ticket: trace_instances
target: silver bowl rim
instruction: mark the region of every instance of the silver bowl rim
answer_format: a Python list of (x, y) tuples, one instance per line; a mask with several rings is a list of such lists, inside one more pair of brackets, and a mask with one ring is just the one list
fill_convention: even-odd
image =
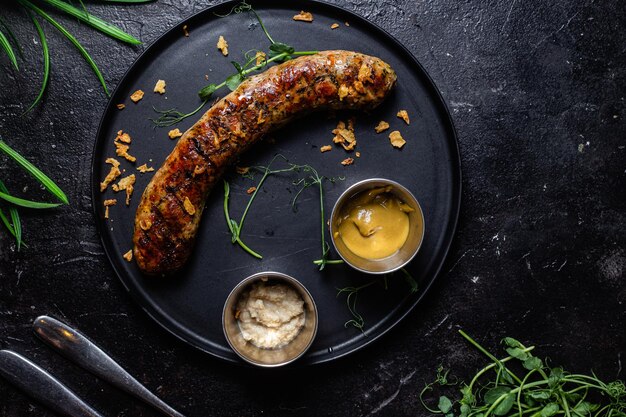
[[(246, 362), (255, 366), (265, 368), (274, 368), (284, 366), (295, 361), (304, 355), (309, 349), (313, 343), (316, 337), (318, 329), (319, 315), (316, 303), (310, 291), (297, 279), (287, 274), (275, 271), (261, 271), (253, 274), (245, 278), (236, 285), (230, 292), (225, 301), (222, 313), (222, 327), (225, 338), (228, 344), (235, 353)], [(314, 328), (310, 340), (298, 355), (286, 361), (272, 364), (265, 364), (254, 361), (242, 354), (232, 343), (226, 329), (225, 321), (228, 307), (232, 299), (237, 292), (247, 286), (266, 275), (269, 279), (276, 278), (281, 279), (296, 287), (300, 290), (307, 294), (311, 301), (311, 306), (314, 313)]]
[[(355, 269), (361, 272), (374, 275), (382, 275), (394, 272), (404, 267), (411, 262), (420, 250), (423, 244), (426, 228), (426, 224), (423, 210), (418, 200), (411, 191), (401, 184), (393, 180), (376, 176), (375, 178), (368, 178), (357, 182), (348, 187), (336, 200), (331, 212), (329, 229), (332, 243), (335, 250), (346, 264)], [(382, 182), (400, 189), (408, 194), (417, 205), (418, 210), (421, 214), (423, 225), (419, 243), (413, 253), (402, 263), (390, 269), (381, 271), (373, 271), (361, 268), (347, 260), (337, 246), (335, 242), (334, 231), (334, 224), (333, 220), (340, 203), (344, 201), (349, 194), (353, 193), (355, 188), (362, 187), (365, 183)]]

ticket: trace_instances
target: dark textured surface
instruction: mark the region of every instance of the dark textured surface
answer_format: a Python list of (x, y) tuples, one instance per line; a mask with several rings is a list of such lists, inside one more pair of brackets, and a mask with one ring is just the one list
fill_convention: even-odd
[[(0, 133), (6, 141), (49, 173), (69, 195), (72, 206), (45, 213), (23, 212), (26, 248), (18, 253), (4, 231), (0, 235), (0, 346), (16, 350), (43, 365), (107, 415), (156, 416), (150, 409), (72, 366), (33, 338), (29, 323), (39, 314), (53, 314), (74, 324), (89, 335), (141, 381), (188, 416), (293, 415), (425, 415), (416, 400), (425, 380), (430, 380), (438, 363), (454, 367), (464, 377), (483, 362), (455, 333), (461, 327), (493, 349), (504, 334), (538, 344), (541, 354), (576, 371), (594, 370), (604, 378), (624, 377), (621, 357), (626, 348), (625, 319), (625, 154), (626, 12), (619, 2), (561, 1), (550, 3), (512, 1), (487, 3), (336, 1), (382, 26), (404, 43), (428, 70), (450, 106), (459, 135), (464, 177), (464, 199), (458, 233), (444, 272), (426, 299), (405, 321), (373, 346), (337, 363), (289, 372), (261, 372), (235, 367), (207, 357), (164, 333), (135, 305), (109, 267), (97, 236), (90, 206), (90, 161), (96, 127), (107, 101), (89, 69), (68, 43), (46, 26), (53, 55), (51, 84), (44, 105), (28, 116), (19, 117), (39, 86), (39, 53), (29, 24), (14, 24), (28, 58), (21, 73), (4, 70), (0, 75)], [(91, 7), (97, 14), (110, 20), (148, 43), (184, 17), (206, 6), (205, 2), (162, 2), (136, 7)], [(77, 36), (101, 66), (110, 87), (115, 86), (143, 47), (130, 48), (86, 30)], [(0, 380), (0, 416), (47, 416), (46, 411)], [(3, 157), (0, 174), (12, 191), (26, 189), (26, 196), (46, 198), (46, 194)], [(2, 15), (23, 19), (3, 3)], [(79, 26), (70, 19), (61, 19), (74, 30)]]

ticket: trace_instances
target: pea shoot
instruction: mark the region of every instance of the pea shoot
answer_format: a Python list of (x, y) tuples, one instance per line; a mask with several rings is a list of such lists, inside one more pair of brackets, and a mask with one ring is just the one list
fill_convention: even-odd
[(532, 354), (534, 346), (527, 347), (517, 340), (509, 337), (504, 338), (502, 342), (509, 356), (499, 360), (463, 331), (459, 330), (460, 334), (475, 348), (488, 357), (491, 363), (478, 371), (468, 384), (461, 384), (455, 400), (445, 395), (439, 397), (436, 408), (426, 403), (425, 396), (436, 388), (443, 388), (453, 386), (455, 382), (448, 381), (448, 371), (444, 373), (442, 366), (437, 369), (437, 379), (424, 387), (420, 394), (420, 399), (424, 408), (433, 414), (441, 414), (447, 417), (489, 417), (493, 416), (520, 417), (551, 417), (555, 416), (576, 417), (626, 417), (626, 385), (620, 379), (609, 383), (601, 381), (595, 374), (590, 375), (570, 373), (559, 367), (550, 367), (543, 361)]
[[(249, 172), (245, 174), (248, 178), (253, 178), (252, 170), (263, 174), (255, 187), (247, 203), (243, 213), (239, 221), (234, 220), (230, 213), (229, 198), (230, 200), (230, 186), (228, 182), (224, 180), (224, 201), (223, 206), (225, 218), (231, 234), (232, 243), (236, 243), (249, 254), (259, 259), (262, 259), (262, 255), (248, 247), (241, 239), (241, 235), (245, 219), (249, 212), (250, 208), (258, 193), (269, 176), (274, 175), (296, 172), (306, 174), (303, 178), (294, 180), (292, 184), (301, 187), (291, 202), (292, 210), (297, 211), (297, 200), (305, 189), (312, 186), (316, 186), (319, 190), (321, 235), (321, 245), (322, 259), (326, 259), (329, 251), (329, 245), (325, 239), (325, 224), (324, 201), (323, 184), (324, 180), (335, 182), (337, 179), (342, 180), (345, 178), (330, 178), (320, 175), (316, 169), (309, 165), (301, 165), (289, 163), (283, 155), (277, 154), (270, 162), (267, 166), (263, 166), (251, 167)], [(278, 158), (289, 164), (287, 168), (276, 169), (272, 169), (272, 166)], [(320, 270), (324, 268), (325, 262), (319, 263), (315, 262), (320, 266)]]
[[(346, 293), (346, 302), (348, 310), (352, 317), (352, 318), (344, 323), (344, 327), (354, 327), (364, 333), (365, 323), (365, 319), (357, 310), (357, 299), (360, 292), (376, 284), (380, 284), (386, 291), (388, 288), (388, 278), (400, 273), (409, 287), (409, 293), (413, 294), (418, 291), (418, 283), (405, 268), (401, 268), (400, 270), (372, 280), (366, 283), (356, 287), (352, 286), (337, 289), (337, 297)], [(333, 263), (342, 263), (343, 261), (332, 262)], [(332, 263), (329, 260), (327, 263)]]
[(271, 63), (281, 63), (299, 56), (313, 55), (320, 52), (316, 50), (310, 51), (297, 51), (294, 47), (284, 43), (275, 41), (269, 33), (261, 18), (251, 5), (244, 1), (232, 8), (230, 12), (224, 15), (216, 15), (223, 18), (233, 14), (238, 14), (249, 11), (254, 15), (270, 44), (267, 53), (258, 58), (257, 55), (258, 50), (252, 50), (248, 51), (243, 54), (244, 58), (244, 62), (230, 61), (236, 72), (228, 77), (220, 83), (211, 83), (199, 90), (198, 94), (201, 100), (201, 104), (196, 109), (186, 113), (175, 109), (161, 110), (153, 109), (161, 115), (155, 119), (151, 119), (157, 127), (171, 126), (178, 123), (195, 114), (203, 108), (208, 102), (214, 93), (221, 88), (226, 87), (231, 91), (235, 90), (250, 74), (263, 69)]

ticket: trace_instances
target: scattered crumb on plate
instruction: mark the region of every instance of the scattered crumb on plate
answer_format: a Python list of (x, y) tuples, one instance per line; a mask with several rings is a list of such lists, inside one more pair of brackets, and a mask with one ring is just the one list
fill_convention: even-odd
[(154, 171), (154, 168), (152, 167), (148, 167), (146, 163), (144, 163), (144, 164), (138, 167), (137, 168), (138, 171), (142, 173), (150, 172)]
[(346, 158), (340, 163), (345, 166), (352, 165), (354, 163), (354, 159), (352, 158)]
[(143, 97), (144, 96), (144, 92), (142, 90), (138, 90), (131, 94), (130, 99), (135, 103), (139, 102)]
[(113, 140), (115, 141), (124, 142), (122, 143), (130, 144), (132, 140), (129, 134), (124, 132), (122, 131), (124, 130), (119, 130), (117, 133), (116, 138)]
[(170, 139), (174, 139), (178, 138), (182, 136), (182, 132), (178, 129), (180, 128), (176, 128), (171, 130), (168, 132), (168, 135)]
[(166, 84), (164, 80), (159, 79), (156, 83), (153, 91), (156, 93), (163, 94), (165, 94), (165, 90)]
[(122, 110), (126, 107), (125, 104), (121, 103), (116, 105), (117, 109)]
[(311, 22), (315, 19), (314, 18), (311, 12), (301, 11), (300, 13), (293, 16), (293, 20), (298, 21)]
[(182, 29), (183, 31), (183, 33), (185, 37), (189, 37), (188, 25), (184, 25)]
[(347, 151), (351, 151), (356, 147), (357, 143), (354, 133), (354, 119), (349, 119), (347, 124), (343, 121), (339, 121), (336, 128), (331, 132), (335, 135), (333, 139), (333, 143), (340, 144)]
[(320, 152), (324, 153), (325, 152), (331, 151), (332, 149), (331, 145), (327, 145), (320, 147)]
[(246, 192), (247, 194), (251, 194), (255, 192), (257, 188), (253, 186), (249, 188), (248, 188)]
[(127, 206), (130, 204), (130, 199), (134, 190), (133, 186), (135, 182), (136, 178), (134, 174), (128, 176), (121, 179), (117, 184), (113, 184), (111, 188), (112, 188), (114, 192), (118, 192), (124, 190), (126, 191), (126, 198), (125, 202)]
[(217, 44), (217, 49), (221, 52), (223, 56), (228, 56), (228, 44), (224, 37), (221, 35), (220, 34)]
[(109, 207), (116, 204), (117, 203), (117, 199), (107, 199), (103, 201), (103, 204), (105, 208), (104, 218), (107, 219), (109, 218)]
[(129, 147), (130, 149), (131, 138), (129, 134), (119, 130), (115, 139), (114, 142), (116, 149), (116, 155), (124, 158), (131, 162), (135, 162), (136, 158), (128, 153)]
[(388, 129), (389, 129), (390, 125), (385, 121), (381, 120), (375, 128), (376, 133), (380, 133)]
[(126, 261), (131, 262), (133, 257), (132, 249), (131, 249), (123, 255), (123, 257)]
[(113, 158), (106, 158), (105, 163), (113, 165), (105, 178), (100, 184), (100, 192), (104, 192), (110, 183), (112, 182), (122, 174), (119, 168), (120, 162)]
[(401, 110), (397, 112), (397, 117), (401, 119), (408, 125), (410, 124), (409, 116), (407, 111), (405, 110)]
[(338, 23), (333, 23), (330, 27), (332, 28), (330, 29), (334, 29), (332, 30), (339, 28), (340, 25)]
[(389, 138), (392, 145), (393, 146), (397, 148), (402, 148), (406, 143), (406, 142), (401, 135), (399, 131), (394, 131), (389, 134)]

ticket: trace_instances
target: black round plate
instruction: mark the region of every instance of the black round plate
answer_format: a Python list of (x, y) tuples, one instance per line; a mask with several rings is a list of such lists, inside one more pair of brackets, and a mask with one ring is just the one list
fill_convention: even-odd
[[(355, 351), (377, 339), (407, 315), (422, 298), (440, 270), (452, 240), (459, 211), (461, 188), (460, 160), (454, 128), (443, 100), (425, 70), (398, 41), (365, 19), (331, 5), (306, 0), (291, 2), (265, 1), (254, 6), (274, 40), (291, 44), (300, 50), (347, 49), (377, 56), (388, 62), (397, 72), (399, 85), (383, 105), (370, 114), (313, 114), (286, 126), (242, 156), (239, 166), (265, 165), (278, 153), (297, 164), (312, 164), (322, 175), (346, 179), (324, 184), (326, 217), (339, 194), (354, 182), (370, 177), (386, 177), (407, 186), (422, 204), (427, 229), (421, 251), (407, 269), (419, 284), (419, 290), (412, 294), (400, 272), (388, 277), (386, 284), (372, 285), (359, 293), (356, 308), (365, 320), (364, 332), (343, 324), (351, 318), (344, 295), (337, 295), (337, 288), (365, 285), (374, 278), (335, 264), (319, 272), (312, 262), (321, 256), (319, 199), (316, 187), (307, 188), (300, 197), (296, 213), (290, 203), (299, 188), (291, 183), (298, 175), (270, 177), (257, 197), (245, 223), (242, 240), (265, 256), (259, 261), (231, 243), (222, 208), (223, 190), (218, 185), (208, 199), (194, 252), (186, 268), (168, 279), (142, 276), (134, 263), (125, 261), (121, 255), (130, 250), (134, 215), (141, 194), (153, 173), (140, 174), (135, 168), (145, 163), (157, 169), (176, 144), (167, 135), (169, 128), (155, 128), (149, 118), (155, 118), (154, 108), (194, 109), (199, 103), (197, 91), (207, 83), (205, 76), (212, 82), (220, 82), (235, 71), (229, 61), (243, 61), (243, 51), (267, 48), (268, 42), (250, 12), (223, 17), (237, 2), (230, 2), (204, 10), (171, 29), (147, 49), (132, 66), (112, 96), (99, 128), (93, 159), (93, 205), (105, 251), (123, 284), (146, 312), (165, 329), (191, 345), (220, 358), (233, 361), (238, 359), (228, 346), (222, 332), (221, 315), (226, 296), (240, 280), (258, 271), (275, 270), (294, 276), (310, 290), (319, 308), (319, 331), (313, 346), (299, 363), (313, 364), (332, 360)], [(99, 184), (110, 169), (104, 160), (115, 155), (114, 139), (118, 130), (124, 130), (133, 138), (129, 153), (138, 158), (134, 165), (120, 158), (125, 176), (134, 173), (138, 178), (129, 208), (125, 206), (123, 193), (99, 192)], [(321, 154), (319, 147), (332, 143), (332, 131), (339, 120), (354, 116), (360, 159), (333, 145), (333, 151)], [(232, 173), (228, 177), (231, 184), (231, 213), (238, 219), (249, 197), (245, 191), (257, 182)], [(401, 151), (391, 146), (387, 134), (398, 129), (408, 143)], [(314, 23), (292, 21), (292, 16), (302, 10), (313, 12)], [(215, 47), (220, 34), (228, 41), (230, 54), (224, 58)], [(163, 96), (152, 92), (158, 78), (167, 81), (167, 93)], [(103, 200), (116, 197), (118, 201), (105, 221)], [(128, 98), (137, 88), (146, 91), (144, 99), (135, 105)], [(392, 124), (388, 131), (377, 135), (373, 129), (380, 119)], [(409, 126), (395, 116), (398, 110), (407, 109), (411, 119)], [(182, 132), (199, 119), (199, 114), (178, 125)], [(349, 156), (356, 157), (353, 166), (343, 166), (339, 163)], [(189, 29), (189, 37), (183, 36), (183, 25)], [(126, 103), (125, 110), (116, 109), (118, 103)], [(329, 26), (336, 22), (341, 26), (334, 30)]]

